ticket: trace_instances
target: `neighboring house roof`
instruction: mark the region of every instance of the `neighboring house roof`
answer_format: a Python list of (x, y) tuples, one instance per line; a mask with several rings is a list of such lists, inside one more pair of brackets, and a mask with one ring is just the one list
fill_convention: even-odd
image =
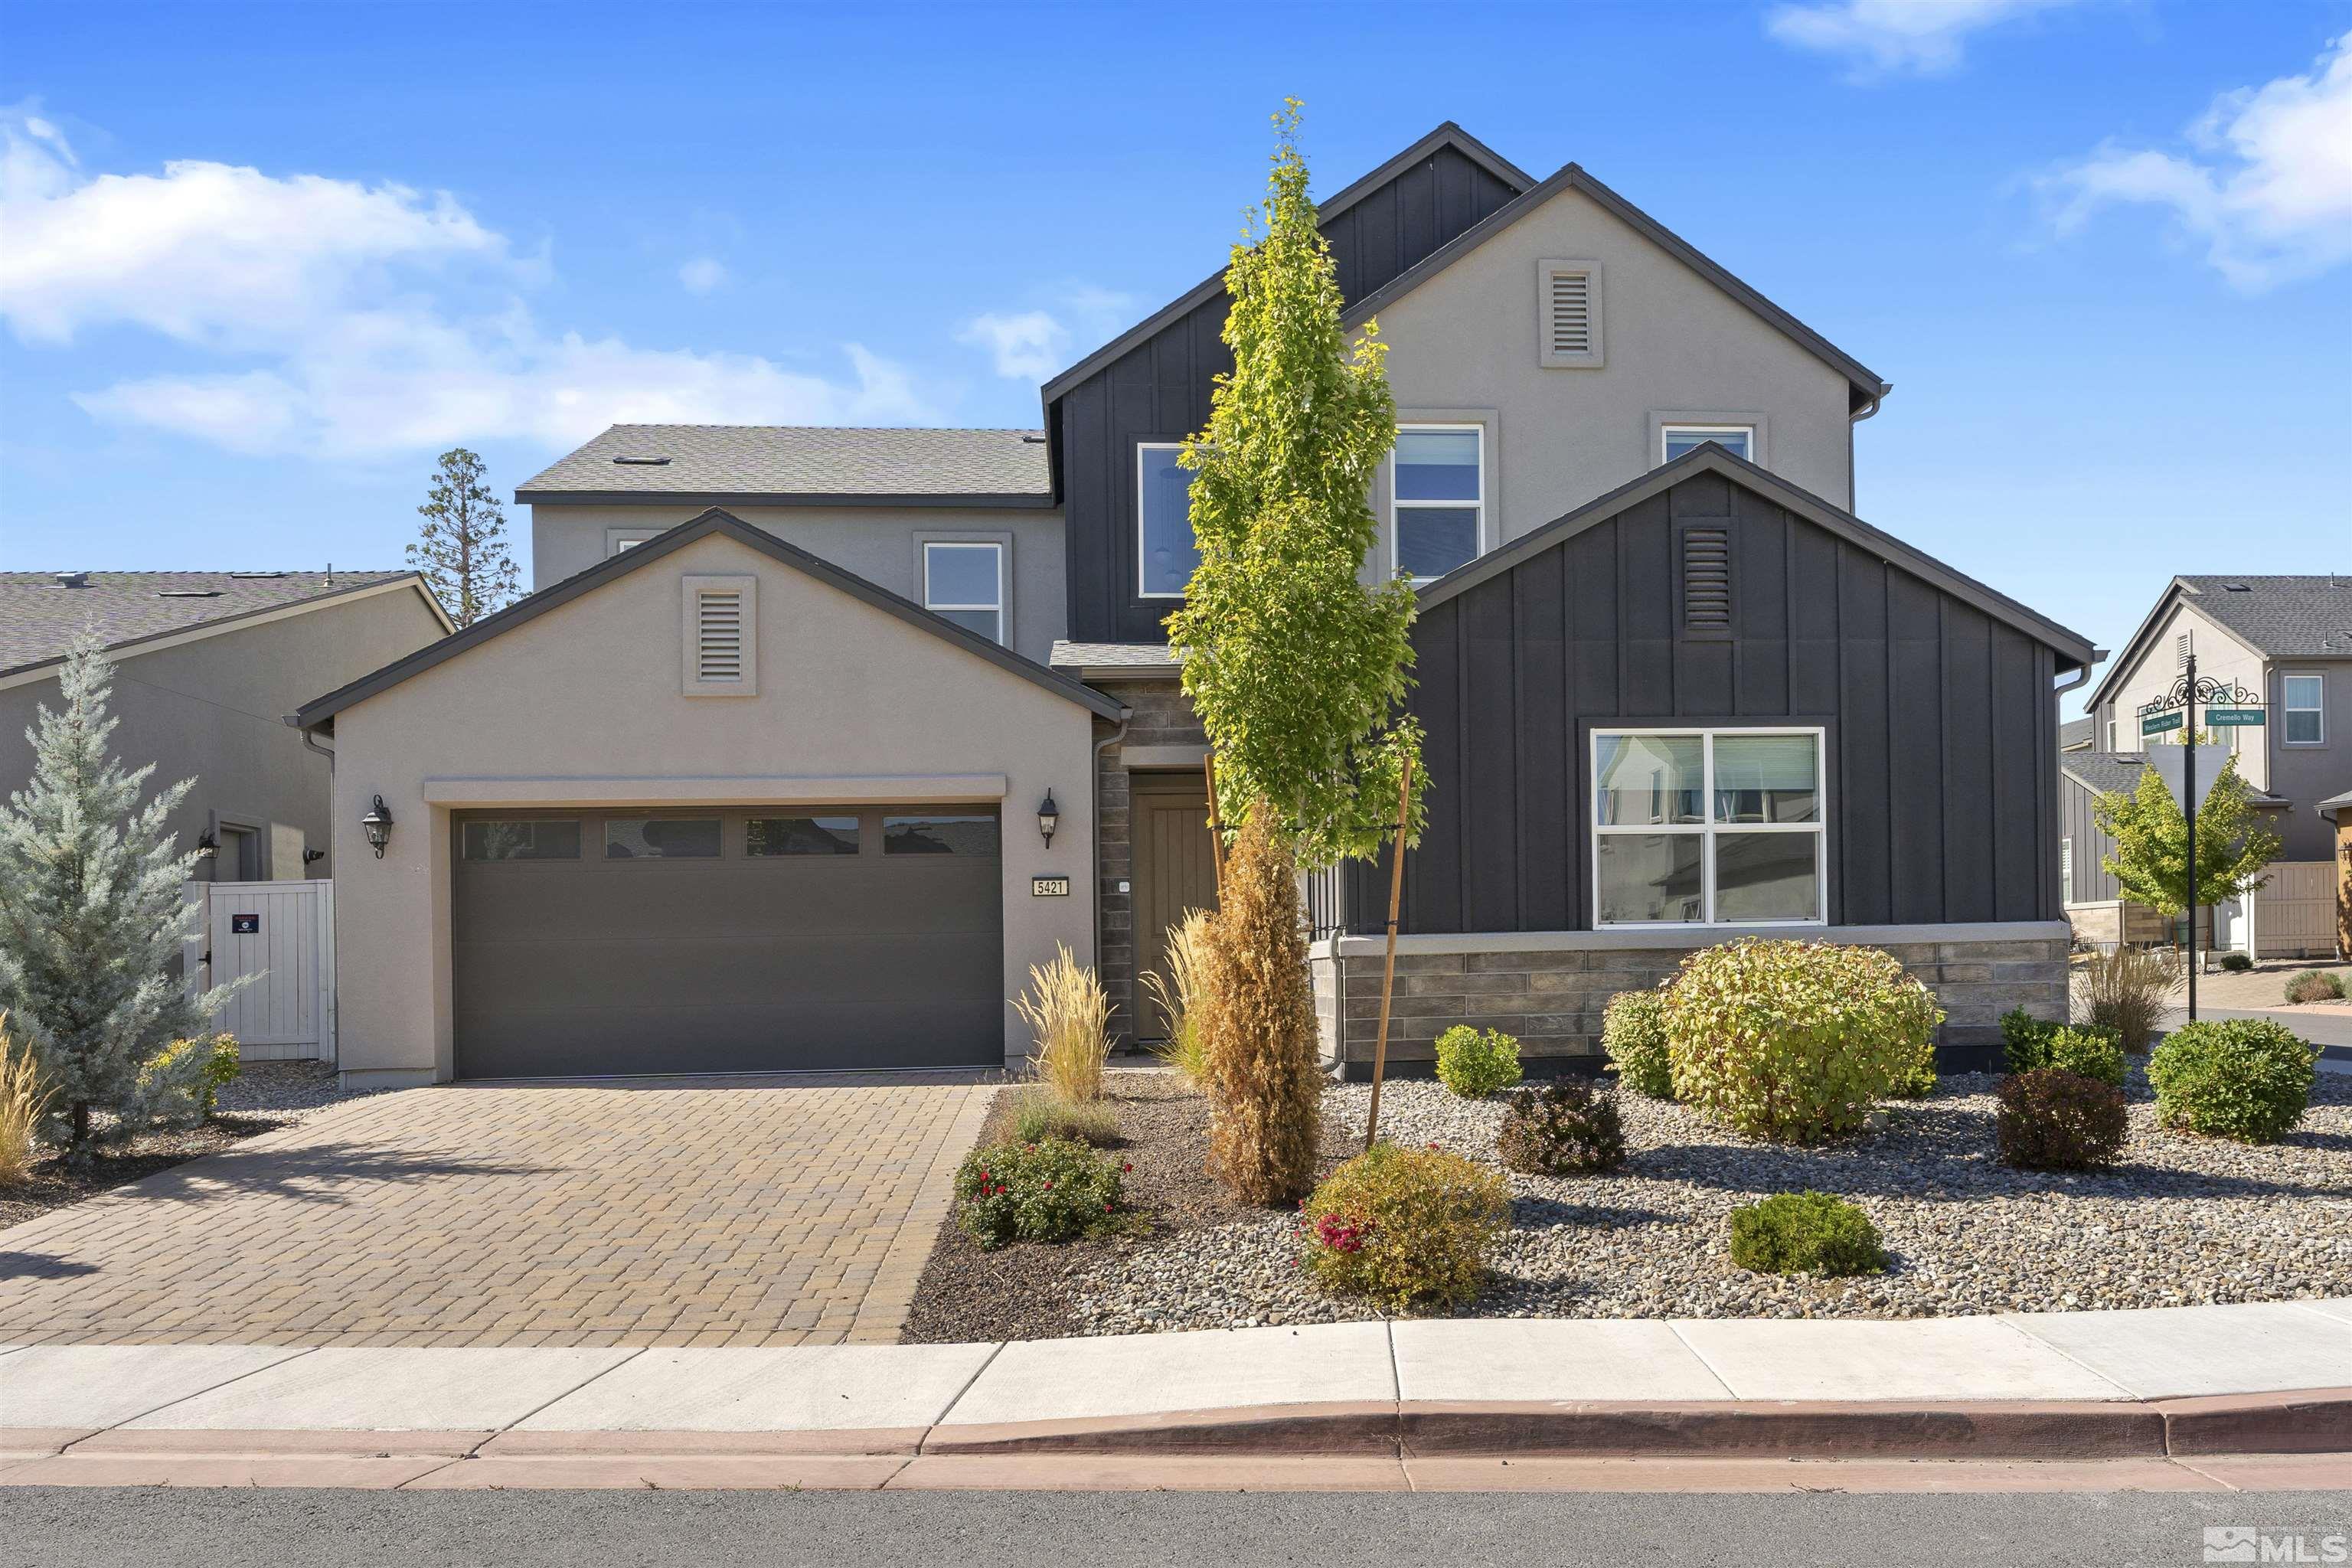
[(1044, 432), (1031, 430), (674, 425), (615, 425), (527, 481), (515, 491), (517, 503), (693, 500), (736, 503), (1048, 507), (1053, 502)]
[[(1538, 184), (1448, 121), (1395, 158), (1318, 206), (1320, 219), (1333, 217), (1438, 147), (1451, 145), (1485, 165), (1521, 193), (1493, 214), (1388, 282), (1349, 305), (1345, 317), (1350, 323), (1365, 320), (1569, 188), (1581, 193), (1848, 379), (1852, 409), (1882, 400), (1893, 388), (1889, 384), (1572, 162)], [(1224, 289), (1224, 272), (1221, 270), (1045, 384), (1041, 395), (1048, 409), (1058, 398), (1168, 324)]]
[(232, 630), (254, 619), (310, 608), (411, 583), (446, 629), (455, 629), (417, 574), (405, 571), (302, 571), (277, 572), (0, 572), (0, 679), (22, 675), (61, 661), (85, 629), (94, 632), (110, 653), (134, 649), (163, 638), (184, 639)]
[(2085, 702), (2094, 708), (2105, 700), (2112, 686), (2137, 665), (2144, 648), (2166, 623), (2175, 604), (2186, 601), (2264, 658), (2352, 658), (2352, 574), (2278, 575), (2183, 574), (2173, 578)]
[(1067, 671), (1085, 679), (1129, 679), (1174, 674), (1181, 667), (1181, 656), (1163, 644), (1087, 643), (1056, 639), (1049, 656), (1049, 664), (1055, 669)]
[(306, 731), (328, 723), (335, 714), (523, 625), (627, 574), (712, 534), (722, 534), (1108, 719), (1125, 715), (1127, 706), (1066, 675), (1052, 670), (889, 591), (739, 519), (719, 507), (710, 507), (689, 521), (520, 600), (458, 632), (305, 705), (287, 721)]
[(2331, 821), (2339, 821), (2341, 813), (2352, 809), (2352, 791), (2347, 791), (2318, 803), (2316, 809), (2321, 816)]
[[(2127, 794), (2136, 789), (2150, 758), (2147, 752), (2117, 752), (2086, 751), (2061, 752), (2059, 762), (2062, 773), (2095, 794)], [(2291, 805), (2290, 800), (2248, 786), (2248, 804), (2259, 809), (2282, 808)]]
[(1570, 537), (1701, 473), (1716, 473), (1820, 527), (1855, 544), (2049, 647), (2060, 655), (2060, 668), (2086, 668), (2103, 655), (2086, 638), (1797, 486), (1709, 441), (1671, 462), (1475, 559), (1426, 586), (1417, 596), (1423, 609), (1449, 599)]
[(2095, 721), (2086, 716), (2062, 722), (2060, 729), (2060, 747), (2062, 751), (2087, 750), (2094, 743)]

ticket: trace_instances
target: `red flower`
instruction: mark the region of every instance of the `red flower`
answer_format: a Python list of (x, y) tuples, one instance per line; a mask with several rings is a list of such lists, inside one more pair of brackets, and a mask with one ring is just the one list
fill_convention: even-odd
[(1043, 1185), (1046, 1189), (1051, 1190), (1055, 1184), (1053, 1181), (1049, 1179), (1044, 1182)]
[(1133, 1169), (1132, 1162), (1123, 1162), (1121, 1167), (1122, 1173), (1131, 1173)]
[(1104, 1205), (1104, 1212), (1108, 1214), (1114, 1212), (1114, 1204), (1107, 1202)]

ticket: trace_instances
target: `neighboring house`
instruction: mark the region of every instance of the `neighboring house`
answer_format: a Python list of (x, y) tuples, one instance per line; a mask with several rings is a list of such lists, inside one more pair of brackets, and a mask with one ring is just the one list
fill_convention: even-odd
[[(2252, 946), (2261, 957), (2325, 954), (2332, 946), (2335, 831), (2319, 809), (2325, 801), (2352, 787), (2352, 575), (2177, 575), (2086, 697), (2085, 710), (2101, 752), (2130, 754), (2142, 745), (2137, 710), (2172, 688), (2193, 648), (2200, 677), (2232, 684), (2267, 704), (2263, 726), (2209, 730), (2206, 739), (2231, 746), (2242, 775), (2263, 799), (2265, 825), (2282, 838), (2267, 885), (2235, 916), (2252, 920), (2252, 930), (2219, 927), (2221, 946)], [(2083, 879), (2084, 846), (2076, 842), (2077, 895), (2088, 902), (2113, 898), (2113, 890)], [(2087, 822), (2087, 797), (2068, 814)]]
[[(337, 831), (349, 837), (379, 795), (396, 826), (339, 893), (343, 950), (371, 956), (341, 986), (343, 1067), (383, 1081), (516, 1073), (1006, 1063), (1029, 1048), (1009, 999), (1061, 944), (1103, 974), (1122, 1034), (1155, 1036), (1136, 986), (1183, 910), (1213, 902), (1199, 726), (1161, 632), (1193, 563), (1179, 441), (1206, 422), (1226, 300), (1216, 275), (1047, 384), (1039, 432), (617, 426), (529, 482), (540, 592), (445, 644), (303, 708), (298, 719), (337, 749)], [(1409, 860), (1395, 1055), (1423, 1060), (1448, 1022), (1493, 1022), (1522, 1035), (1532, 1056), (1591, 1058), (1608, 994), (1654, 979), (1690, 948), (1751, 930), (1888, 944), (1945, 998), (1950, 1043), (1989, 1041), (2005, 1008), (2063, 1009), (2066, 931), (2055, 880), (2057, 689), (2099, 657), (2086, 641), (1853, 517), (1853, 433), (1889, 385), (1574, 165), (1538, 182), (1448, 124), (1321, 205), (1352, 322), (1379, 316), (1402, 428), (1371, 497), (1381, 528), (1366, 578), (1401, 570), (1425, 583), (1414, 709), (1430, 727), (1430, 835)], [(1363, 868), (1310, 889), (1328, 1050), (1344, 1071), (1368, 1058), (1381, 873)]]
[(2062, 722), (2060, 729), (2060, 751), (2064, 752), (2087, 751), (2095, 749), (2096, 742), (2095, 722), (2088, 715)]
[[(2084, 749), (2061, 752), (2059, 874), (2067, 916), (2076, 945), (2105, 950), (2125, 942), (2137, 945), (2166, 944), (2178, 940), (2177, 923), (2151, 907), (2124, 900), (2118, 879), (2105, 866), (2116, 843), (2098, 826), (2095, 806), (2100, 795), (2134, 793), (2149, 762), (2147, 752), (2108, 752)], [(2243, 947), (2249, 937), (2244, 924), (2252, 912), (2245, 900), (2198, 911), (2200, 944), (2212, 944), (2217, 929), (2224, 947)], [(2275, 833), (2283, 826), (2289, 802), (2253, 790), (2249, 797), (2262, 826)]]
[(25, 786), (33, 768), (29, 730), (40, 707), (61, 707), (57, 668), (85, 629), (94, 633), (114, 661), (111, 751), (130, 767), (155, 764), (148, 792), (193, 777), (196, 786), (167, 821), (182, 849), (205, 849), (196, 877), (214, 881), (292, 879), (331, 875), (328, 760), (286, 727), (283, 718), (331, 680), (349, 679), (438, 639), (453, 628), (415, 573), (275, 571), (0, 573), (0, 796)]
[(2352, 961), (2352, 789), (2321, 803), (2318, 814), (2330, 823), (2336, 836), (2335, 852), (2336, 873), (2334, 881), (2336, 928), (2336, 958)]

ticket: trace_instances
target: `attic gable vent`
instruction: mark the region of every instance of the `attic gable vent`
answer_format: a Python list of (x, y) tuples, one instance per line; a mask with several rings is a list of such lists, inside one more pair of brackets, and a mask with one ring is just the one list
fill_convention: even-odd
[(756, 578), (749, 575), (709, 576), (695, 575), (683, 578), (684, 692), (690, 696), (756, 696)]
[(1722, 524), (1686, 525), (1681, 531), (1682, 613), (1685, 632), (1698, 636), (1728, 637), (1732, 630), (1732, 588), (1729, 528)]
[(1548, 368), (1600, 368), (1603, 363), (1602, 306), (1602, 278), (1600, 263), (1589, 260), (1546, 260), (1538, 263), (1538, 300), (1540, 326), (1539, 363)]

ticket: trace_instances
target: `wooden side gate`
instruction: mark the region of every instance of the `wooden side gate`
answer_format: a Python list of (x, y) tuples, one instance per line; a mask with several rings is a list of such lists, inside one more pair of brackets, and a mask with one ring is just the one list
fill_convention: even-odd
[(201, 990), (241, 976), (252, 978), (215, 1016), (212, 1026), (236, 1037), (242, 1057), (248, 1060), (308, 1059), (336, 1060), (332, 882), (328, 879), (189, 883), (189, 896), (205, 912), (186, 965), (191, 989)]

